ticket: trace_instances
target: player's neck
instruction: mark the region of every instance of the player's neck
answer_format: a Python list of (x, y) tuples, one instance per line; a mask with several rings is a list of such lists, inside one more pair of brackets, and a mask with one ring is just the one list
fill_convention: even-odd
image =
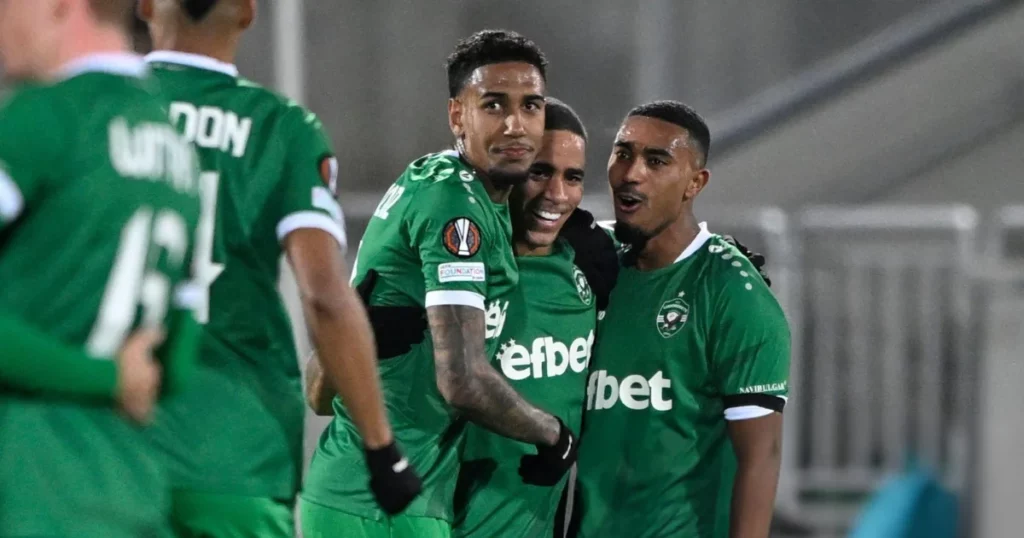
[(167, 50), (204, 56), (214, 59), (227, 64), (234, 64), (240, 36), (230, 35), (220, 35), (213, 37), (179, 30), (178, 32), (172, 32), (159, 41), (154, 43), (154, 50)]
[(692, 212), (686, 212), (658, 234), (648, 240), (643, 249), (636, 258), (636, 268), (642, 271), (650, 271), (666, 267), (674, 263), (680, 255), (696, 238), (700, 231), (700, 227)]
[(75, 38), (68, 40), (68, 45), (63, 47), (55, 59), (55, 63), (49, 71), (49, 76), (58, 76), (63, 67), (89, 56), (100, 54), (128, 54), (132, 53), (128, 37), (124, 31), (116, 27), (98, 26), (88, 31), (79, 32)]

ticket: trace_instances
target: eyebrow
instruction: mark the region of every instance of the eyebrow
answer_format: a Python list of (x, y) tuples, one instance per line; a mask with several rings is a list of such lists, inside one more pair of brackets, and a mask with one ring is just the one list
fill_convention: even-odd
[[(641, 152), (644, 156), (651, 157), (660, 157), (670, 159), (674, 159), (673, 155), (666, 149), (654, 147), (645, 147)], [(630, 141), (615, 141), (614, 147), (634, 151), (634, 143)]]

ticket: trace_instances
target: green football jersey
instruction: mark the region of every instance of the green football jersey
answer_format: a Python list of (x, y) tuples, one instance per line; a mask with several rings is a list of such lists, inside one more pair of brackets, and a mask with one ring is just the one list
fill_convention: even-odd
[[(140, 57), (106, 54), (83, 58), (66, 67), (59, 81), (16, 91), (0, 109), (0, 283), (0, 311), (35, 327), (65, 345), (79, 347), (93, 357), (113, 357), (136, 327), (165, 325), (179, 293), (184, 296), (199, 210), (195, 154), (167, 121), (166, 104), (153, 92)], [(162, 527), (168, 506), (167, 485), (154, 451), (138, 425), (122, 416), (109, 402), (75, 401), (0, 385), (0, 536), (73, 536), (87, 538), (135, 538), (154, 535)]]
[(200, 230), (196, 252), (196, 279), (205, 292), (196, 316), (205, 326), (194, 390), (170, 401), (157, 421), (153, 438), (166, 453), (174, 486), (183, 490), (291, 499), (297, 492), (301, 476), (304, 405), (292, 325), (278, 288), (283, 238), (299, 228), (323, 229), (345, 246), (342, 211), (334, 198), (337, 164), (317, 117), (302, 107), (240, 77), (233, 66), (201, 56), (159, 50), (146, 57), (170, 105), (170, 119), (199, 150), (204, 212), (213, 216), (209, 226)]
[[(494, 352), (505, 321), (509, 295), (519, 281), (511, 246), (511, 227), (507, 204), (492, 203), (482, 183), (454, 151), (428, 155), (413, 162), (385, 194), (374, 213), (359, 248), (353, 279), (359, 283), (371, 268), (380, 274), (370, 300), (371, 305), (409, 306), (464, 305), (486, 310), (486, 346), (490, 357)], [(447, 404), (436, 386), (432, 340), (428, 330), (424, 340), (402, 355), (379, 362), (383, 393), (395, 435), (409, 461), (424, 480), (424, 491), (403, 514), (450, 520), (464, 424)], [(310, 501), (366, 518), (380, 519), (384, 517), (369, 491), (362, 441), (339, 398), (334, 399), (335, 418), (321, 436), (306, 480), (303, 496)]]
[[(579, 432), (583, 411), (587, 370), (594, 342), (597, 319), (596, 302), (585, 276), (573, 263), (574, 252), (566, 242), (558, 241), (551, 255), (539, 257), (516, 257), (520, 276), (519, 285), (511, 297), (500, 346), (495, 356), (495, 365), (524, 398), (559, 417), (573, 432)], [(455, 535), (469, 537), (553, 537), (556, 511), (567, 477), (554, 487), (526, 485), (518, 473), (521, 456), (536, 453), (536, 446), (502, 437), (476, 425), (469, 424), (455, 498)]]
[(780, 306), (755, 269), (739, 251), (703, 226), (699, 235), (671, 266), (647, 272), (624, 266), (614, 290), (605, 316), (599, 325), (597, 342), (587, 385), (586, 412), (578, 465), (582, 496), (581, 538), (628, 536), (634, 538), (727, 538), (731, 496), (736, 464), (725, 421), (761, 417), (782, 407), (787, 391), (790, 345), (790, 331)]

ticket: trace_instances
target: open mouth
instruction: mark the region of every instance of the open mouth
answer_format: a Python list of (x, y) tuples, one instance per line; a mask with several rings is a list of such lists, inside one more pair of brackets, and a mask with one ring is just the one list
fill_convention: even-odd
[(639, 209), (644, 201), (644, 197), (631, 193), (618, 193), (615, 197), (617, 209), (626, 213), (631, 213)]

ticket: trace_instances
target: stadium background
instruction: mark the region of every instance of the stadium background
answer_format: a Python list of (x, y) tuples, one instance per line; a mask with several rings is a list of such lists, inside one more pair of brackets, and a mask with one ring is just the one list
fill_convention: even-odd
[[(776, 536), (842, 537), (868, 494), (912, 455), (933, 469), (961, 496), (965, 537), (992, 538), (1019, 536), (1016, 509), (1024, 504), (1024, 473), (1018, 451), (1024, 440), (1024, 360), (1024, 286), (1024, 48), (1024, 2), (1016, 0), (847, 0), (842, 2), (621, 0), (379, 0), (260, 0), (261, 18), (245, 40), (239, 66), (245, 76), (295, 97), (319, 114), (334, 140), (342, 164), (341, 195), (353, 250), (382, 192), (410, 160), (448, 145), (443, 60), (458, 38), (485, 27), (513, 28), (537, 41), (550, 59), (549, 91), (577, 108), (591, 132), (585, 206), (604, 218), (610, 217), (604, 168), (614, 130), (632, 105), (657, 97), (690, 102), (709, 119), (713, 135), (710, 185), (698, 202), (698, 213), (715, 231), (732, 232), (768, 256), (774, 287), (790, 319), (796, 342)], [(325, 421), (310, 416), (307, 446), (310, 452)]]

